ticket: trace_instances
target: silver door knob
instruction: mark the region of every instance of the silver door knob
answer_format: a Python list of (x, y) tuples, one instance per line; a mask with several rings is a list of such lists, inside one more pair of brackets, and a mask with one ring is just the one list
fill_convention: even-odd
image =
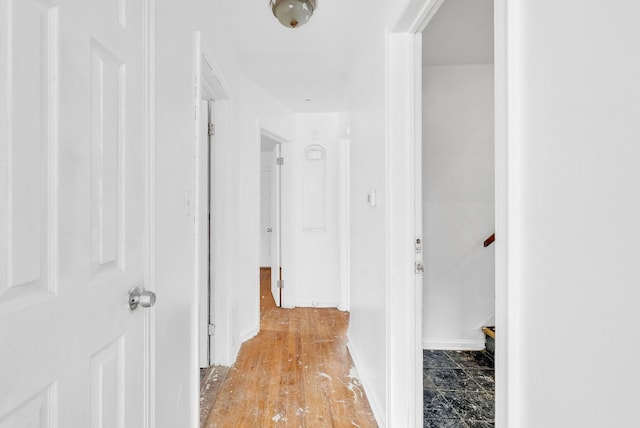
[(146, 308), (151, 307), (155, 304), (156, 300), (156, 295), (154, 292), (145, 290), (137, 286), (132, 288), (129, 292), (129, 297), (128, 302), (130, 310), (135, 310), (139, 305)]
[(272, 228), (270, 227), (266, 229), (266, 232), (272, 232)]

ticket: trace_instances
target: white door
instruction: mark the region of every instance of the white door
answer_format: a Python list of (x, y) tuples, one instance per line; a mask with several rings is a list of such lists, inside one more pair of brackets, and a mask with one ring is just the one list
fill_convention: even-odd
[(208, 100), (201, 100), (200, 109), (200, 122), (199, 143), (196, 168), (197, 180), (196, 217), (195, 222), (197, 241), (196, 255), (197, 271), (199, 312), (199, 363), (201, 368), (209, 367), (211, 359), (213, 342), (210, 335), (213, 331), (209, 327), (213, 320), (211, 295), (213, 288), (210, 281), (210, 202), (211, 198), (210, 191), (210, 137), (209, 123), (213, 123), (211, 104)]
[(273, 155), (271, 179), (271, 222), (272, 226), (271, 247), (271, 283), (272, 293), (277, 306), (281, 307), (284, 299), (283, 295), (284, 291), (280, 286), (282, 278), (282, 269), (281, 256), (282, 252), (281, 225), (281, 184), (282, 166), (277, 164), (280, 157), (280, 144), (277, 144), (273, 150)]
[(273, 233), (273, 229), (271, 219), (271, 200), (272, 194), (271, 190), (272, 164), (271, 152), (263, 152), (262, 155), (269, 155), (268, 164), (266, 162), (266, 157), (262, 156), (265, 161), (261, 161), (261, 180), (260, 203), (260, 239), (261, 243), (260, 256), (260, 267), (266, 267), (271, 266), (271, 237)]
[(145, 286), (145, 156), (144, 49), (142, 1), (7, 0), (0, 2), (0, 230), (0, 428), (35, 427), (145, 427), (146, 325), (150, 309), (129, 310), (128, 291), (134, 286)]

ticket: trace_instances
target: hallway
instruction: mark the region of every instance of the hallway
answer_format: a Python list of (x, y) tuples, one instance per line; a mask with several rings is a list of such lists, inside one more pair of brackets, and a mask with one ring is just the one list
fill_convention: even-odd
[(349, 320), (348, 313), (332, 309), (297, 308), (290, 310), (276, 308), (270, 293), (270, 269), (261, 269), (260, 276), (261, 308), (261, 332), (242, 346), (236, 363), (221, 386), (205, 426), (210, 428), (233, 427), (268, 427), (272, 426), (293, 427), (377, 427), (374, 417), (346, 346), (346, 332)]

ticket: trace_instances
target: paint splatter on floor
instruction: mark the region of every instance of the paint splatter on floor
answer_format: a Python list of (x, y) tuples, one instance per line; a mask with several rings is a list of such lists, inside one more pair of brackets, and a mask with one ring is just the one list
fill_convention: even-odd
[(276, 423), (281, 421), (286, 422), (287, 420), (287, 418), (282, 415), (284, 414), (281, 413), (279, 413), (272, 417), (272, 419), (275, 423), (276, 421)]

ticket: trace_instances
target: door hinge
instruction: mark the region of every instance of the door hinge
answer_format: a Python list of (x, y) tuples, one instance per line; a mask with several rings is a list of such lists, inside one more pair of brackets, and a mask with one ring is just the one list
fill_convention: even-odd
[(417, 237), (415, 241), (415, 250), (416, 254), (421, 254), (423, 246), (421, 237)]
[(424, 273), (424, 263), (421, 261), (416, 261), (415, 264), (415, 273), (418, 274)]
[(284, 280), (277, 280), (276, 283), (277, 288), (279, 288), (283, 289), (284, 287)]
[(214, 336), (215, 334), (215, 325), (213, 324), (209, 324), (208, 327), (208, 335), (210, 336)]
[(276, 163), (279, 167), (280, 166), (284, 165), (284, 157), (279, 157), (277, 158), (276, 159)]
[(215, 136), (215, 124), (213, 123), (209, 123), (208, 126), (208, 135), (211, 136)]

